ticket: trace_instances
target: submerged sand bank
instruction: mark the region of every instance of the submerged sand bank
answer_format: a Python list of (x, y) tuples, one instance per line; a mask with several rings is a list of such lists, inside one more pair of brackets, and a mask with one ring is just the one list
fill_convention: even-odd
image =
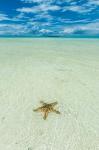
[[(99, 48), (98, 40), (87, 40), (45, 39), (0, 39), (0, 149), (5, 150), (99, 150), (99, 83)], [(46, 121), (43, 120), (41, 114), (32, 112), (33, 108), (39, 106), (39, 100), (44, 100), (45, 102), (49, 102), (58, 101), (57, 109), (61, 112), (61, 116), (54, 114), (49, 114), (49, 115)]]

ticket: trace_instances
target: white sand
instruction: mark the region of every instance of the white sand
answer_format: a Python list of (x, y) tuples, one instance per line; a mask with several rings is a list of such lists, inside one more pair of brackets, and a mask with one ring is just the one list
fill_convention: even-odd
[[(85, 39), (79, 40), (69, 39), (56, 39), (0, 39), (0, 150), (99, 150), (99, 40)], [(55, 107), (61, 111), (61, 116), (53, 113), (49, 114), (49, 115), (46, 121), (42, 120), (42, 114), (31, 111), (38, 106), (40, 100), (44, 100), (45, 102), (49, 102), (58, 101), (59, 104)]]

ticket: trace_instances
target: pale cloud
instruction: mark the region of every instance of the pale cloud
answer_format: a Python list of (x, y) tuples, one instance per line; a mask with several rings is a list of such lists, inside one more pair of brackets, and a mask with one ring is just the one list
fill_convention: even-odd
[(61, 9), (60, 6), (54, 5), (41, 4), (41, 5), (36, 6), (32, 7), (28, 7), (18, 8), (17, 11), (25, 13), (35, 13), (49, 11), (56, 11)]
[(43, 29), (39, 30), (39, 32), (44, 34), (45, 33), (51, 33), (52, 31), (48, 29)]
[(76, 32), (81, 31), (88, 34), (89, 35), (94, 35), (99, 34), (99, 22), (95, 22), (93, 23), (84, 24), (76, 25), (78, 24), (74, 25), (68, 26), (64, 28), (63, 33), (66, 34), (72, 34)]
[(17, 11), (24, 13), (31, 13), (35, 12), (33, 6), (32, 8), (24, 7), (22, 8), (18, 8)]
[[(89, 13), (93, 11), (99, 4), (99, 1), (97, 0), (87, 0), (86, 3), (81, 4), (83, 5), (79, 5), (78, 6), (77, 1), (74, 0), (70, 1), (72, 0), (68, 1), (70, 5), (69, 6), (65, 6), (63, 9), (63, 12), (68, 10), (73, 12), (82, 13)], [(79, 2), (80, 2), (80, 1), (79, 0)]]
[(29, 3), (35, 3), (46, 2), (50, 2), (50, 0), (21, 0), (22, 2)]
[(5, 14), (0, 14), (0, 21), (10, 21), (14, 22), (21, 21), (28, 18), (28, 17), (25, 16), (24, 13), (19, 13), (19, 14), (13, 17), (12, 18)]
[(35, 31), (33, 30), (37, 31), (43, 29), (47, 27), (47, 28), (51, 26), (52, 25), (48, 22), (42, 22), (34, 21), (32, 22), (28, 22), (27, 25), (31, 30), (31, 31)]
[(73, 27), (68, 27), (64, 29), (63, 32), (65, 34), (69, 34), (74, 33), (75, 29), (75, 27), (71, 28)]
[(35, 15), (35, 19), (42, 19), (43, 18), (44, 19), (48, 19), (46, 20), (51, 21), (53, 18), (54, 17), (46, 12), (43, 12)]
[(89, 4), (95, 5), (99, 5), (99, 0), (89, 0)]
[(75, 0), (21, 0), (22, 2), (27, 3), (42, 3), (40, 2), (45, 3), (53, 3), (54, 2), (62, 4), (60, 3), (66, 3), (64, 2), (69, 3), (75, 2)]
[(28, 21), (30, 23), (39, 22), (39, 24), (41, 24), (40, 20), (44, 19), (46, 21), (43, 21), (43, 23), (50, 24), (53, 20), (53, 16), (52, 16), (47, 13), (44, 12), (40, 13), (38, 15), (38, 13), (34, 15), (34, 17), (33, 18), (29, 18)]
[(28, 26), (17, 24), (0, 24), (0, 35), (3, 35), (1, 34), (6, 35), (19, 35), (27, 33), (30, 31), (27, 27)]
[(81, 13), (91, 12), (94, 8), (90, 7), (91, 8), (87, 8), (85, 5), (81, 6), (76, 5), (72, 5), (70, 6), (66, 6), (63, 10), (63, 12), (68, 10), (71, 11)]
[(10, 20), (7, 15), (4, 14), (0, 14), (0, 21), (9, 20)]
[(65, 19), (59, 18), (58, 21), (62, 23), (70, 24), (79, 23), (87, 23), (92, 22), (88, 19), (81, 19), (77, 20)]

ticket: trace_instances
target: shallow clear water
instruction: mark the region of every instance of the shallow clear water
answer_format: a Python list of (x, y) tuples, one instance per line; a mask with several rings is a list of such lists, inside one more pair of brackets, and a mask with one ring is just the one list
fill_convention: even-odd
[[(19, 39), (0, 39), (0, 149), (9, 150), (63, 150), (98, 150), (99, 148), (99, 89), (99, 39), (71, 39), (43, 38), (23, 39)], [(45, 102), (49, 102), (58, 101), (58, 105), (56, 107), (61, 112), (61, 116), (50, 112), (46, 121), (42, 120), (42, 116), (40, 113), (36, 113), (32, 111), (35, 107), (40, 106), (39, 100), (44, 100)]]

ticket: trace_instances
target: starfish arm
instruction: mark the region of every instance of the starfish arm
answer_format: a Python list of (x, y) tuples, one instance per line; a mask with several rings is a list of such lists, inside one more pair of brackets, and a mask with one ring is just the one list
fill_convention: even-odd
[(39, 107), (33, 110), (34, 111), (41, 111), (41, 107)]
[(43, 118), (45, 121), (48, 115), (48, 112), (45, 112)]
[(54, 106), (58, 104), (58, 102), (52, 102), (54, 103), (50, 103), (50, 105)]
[(60, 114), (60, 112), (54, 109), (53, 108), (53, 112), (57, 113), (55, 114)]
[(48, 104), (42, 101), (39, 102), (43, 105), (44, 105)]

